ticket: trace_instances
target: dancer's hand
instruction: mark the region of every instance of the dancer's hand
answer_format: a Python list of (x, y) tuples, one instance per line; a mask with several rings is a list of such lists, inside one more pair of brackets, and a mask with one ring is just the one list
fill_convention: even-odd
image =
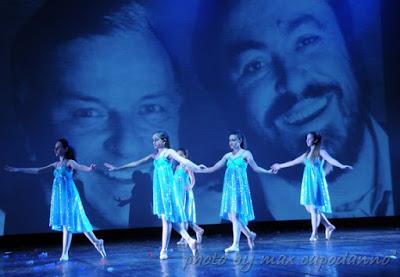
[(10, 172), (18, 172), (18, 169), (17, 168), (6, 165), (5, 167), (4, 165), (4, 170)]
[(194, 185), (186, 185), (188, 186), (184, 186), (184, 190), (187, 191), (193, 189)]
[(91, 169), (88, 171), (94, 171), (96, 168), (96, 164), (93, 164), (93, 163), (89, 165), (89, 169)]
[(270, 169), (266, 171), (270, 174), (275, 174), (277, 172), (275, 172), (271, 169)]
[(353, 168), (353, 167), (348, 165), (344, 165), (340, 168), (343, 169), (348, 169), (352, 170)]
[(115, 166), (109, 163), (104, 163), (104, 165), (109, 171), (113, 171), (117, 169)]
[(271, 167), (270, 167), (272, 171), (272, 173), (276, 174), (281, 168), (280, 164), (278, 163), (273, 164)]

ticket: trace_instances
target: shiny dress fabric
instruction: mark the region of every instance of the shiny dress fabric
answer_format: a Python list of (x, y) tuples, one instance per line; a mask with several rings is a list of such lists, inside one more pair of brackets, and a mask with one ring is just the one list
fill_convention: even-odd
[(182, 196), (178, 190), (175, 182), (174, 177), (172, 166), (170, 161), (165, 157), (159, 157), (154, 160), (153, 185), (153, 214), (157, 215), (160, 219), (163, 214), (167, 221), (177, 223), (186, 222), (186, 217), (183, 209), (183, 205)]
[(311, 205), (321, 212), (326, 213), (332, 213), (332, 211), (328, 189), (328, 186), (325, 178), (323, 164), (324, 166), (324, 160), (318, 159), (312, 160), (307, 158), (305, 161), (305, 164), (302, 182), (300, 201), (300, 205)]
[(175, 171), (175, 175), (174, 175), (177, 188), (179, 192), (179, 194), (182, 198), (183, 206), (187, 222), (196, 224), (196, 212), (194, 196), (193, 190), (191, 189), (186, 190), (185, 187), (190, 186), (190, 179), (189, 175), (185, 169), (181, 167), (178, 167)]
[(243, 224), (247, 225), (249, 220), (250, 221), (255, 219), (247, 175), (247, 163), (241, 155), (235, 157), (229, 156), (227, 163), (227, 168), (225, 172), (221, 206), (220, 211), (220, 217), (229, 221), (228, 213), (235, 213)]
[(54, 178), (52, 190), (49, 225), (53, 230), (62, 231), (64, 226), (66, 227), (69, 232), (76, 233), (91, 232), (93, 229), (86, 215), (77, 189), (73, 179), (73, 171), (68, 169), (66, 166), (56, 167), (54, 171)]

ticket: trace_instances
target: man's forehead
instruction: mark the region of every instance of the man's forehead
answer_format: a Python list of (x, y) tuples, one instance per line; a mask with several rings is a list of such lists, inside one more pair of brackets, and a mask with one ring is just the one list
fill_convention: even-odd
[(225, 34), (235, 35), (256, 33), (266, 29), (277, 30), (286, 31), (292, 21), (299, 17), (306, 15), (313, 18), (318, 21), (322, 21), (335, 20), (333, 11), (326, 0), (250, 0), (238, 2), (229, 13), (227, 23), (225, 27)]

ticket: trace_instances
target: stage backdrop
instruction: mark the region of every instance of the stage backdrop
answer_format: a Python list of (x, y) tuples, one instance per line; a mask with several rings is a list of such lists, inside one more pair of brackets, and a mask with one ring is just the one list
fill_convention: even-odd
[[(152, 162), (132, 170), (108, 172), (102, 163), (108, 162), (119, 165), (139, 159), (153, 152), (152, 135), (156, 130), (166, 130), (170, 136), (173, 148), (186, 147), (193, 162), (211, 166), (229, 151), (228, 138), (231, 130), (240, 130), (247, 136), (247, 146), (260, 166), (268, 168), (274, 163), (288, 161), (301, 155), (307, 150), (305, 140), (307, 132), (316, 131), (322, 134), (324, 147), (335, 159), (354, 166), (352, 171), (335, 168), (327, 177), (333, 210), (331, 217), (340, 218), (387, 216), (395, 215), (393, 191), (399, 183), (391, 177), (389, 135), (385, 127), (387, 121), (382, 57), (380, 1), (334, 0), (244, 0), (240, 1), (176, 0), (160, 1), (95, 0), (32, 1), (3, 1), (1, 11), (1, 124), (2, 164), (23, 167), (43, 166), (55, 161), (53, 150), (57, 138), (65, 137), (76, 150), (78, 161), (85, 164), (96, 163), (98, 168), (92, 173), (76, 173), (75, 179), (88, 217), (96, 229), (112, 229), (160, 226), (161, 222), (152, 212)], [(7, 234), (49, 232), (48, 218), (53, 176), (51, 171), (37, 175), (25, 175), (2, 171), (0, 190), (0, 232)], [(299, 204), (303, 165), (281, 171), (277, 175), (257, 174), (248, 168), (250, 187), (257, 221), (309, 219), (305, 209)], [(218, 224), (224, 169), (214, 174), (196, 174), (195, 196), (198, 224)]]

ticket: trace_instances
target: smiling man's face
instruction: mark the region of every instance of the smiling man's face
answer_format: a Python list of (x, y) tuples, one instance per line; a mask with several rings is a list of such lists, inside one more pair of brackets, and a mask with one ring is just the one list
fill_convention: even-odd
[[(86, 38), (78, 38), (57, 47), (49, 62), (42, 66), (48, 75), (39, 82), (39, 92), (43, 99), (40, 107), (47, 116), (47, 120), (52, 122), (52, 128), (58, 137), (67, 136), (77, 151), (79, 161), (86, 163), (94, 162), (100, 165), (105, 162), (120, 164), (139, 159), (153, 151), (151, 138), (155, 130), (167, 129), (175, 143), (179, 143), (177, 138), (179, 119), (180, 97), (169, 57), (158, 40), (150, 32), (115, 32), (108, 35), (90, 36)], [(133, 180), (132, 171), (109, 172), (105, 167), (100, 166), (93, 174), (78, 174), (77, 179), (82, 180), (85, 200), (105, 219), (97, 224), (95, 216), (91, 217), (92, 222), (99, 228), (122, 227), (128, 226), (131, 206), (121, 204), (121, 199), (129, 202), (132, 192)], [(145, 173), (150, 173), (150, 163), (137, 169)]]
[(348, 140), (351, 131), (359, 125), (354, 124), (359, 120), (358, 87), (352, 68), (348, 51), (334, 13), (328, 3), (323, 0), (309, 0), (297, 1), (295, 6), (291, 0), (254, 0), (252, 1), (241, 1), (230, 13), (223, 30), (223, 50), (226, 70), (229, 81), (239, 97), (243, 98), (249, 123), (258, 135), (265, 137), (269, 141), (279, 141), (291, 154), (297, 154), (304, 149), (304, 143), (298, 144), (296, 138), (313, 130), (321, 131), (326, 138), (325, 142), (332, 151), (339, 151)]

